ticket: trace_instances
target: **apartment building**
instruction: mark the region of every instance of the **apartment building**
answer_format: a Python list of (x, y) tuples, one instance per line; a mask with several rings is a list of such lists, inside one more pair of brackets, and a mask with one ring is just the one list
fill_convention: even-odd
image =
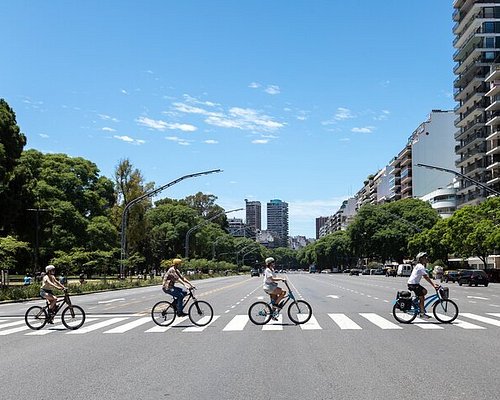
[(491, 72), (485, 80), (490, 84), (490, 90), (485, 94), (490, 97), (490, 106), (487, 107), (487, 120), (486, 124), (487, 128), (486, 147), (486, 170), (488, 173), (488, 178), (487, 185), (498, 192), (500, 192), (500, 65), (496, 65), (492, 67)]
[(251, 236), (255, 237), (256, 232), (261, 231), (261, 205), (260, 201), (249, 201), (245, 198), (246, 210), (246, 224), (250, 231), (254, 233)]
[(288, 203), (282, 201), (278, 199), (273, 199), (275, 200), (270, 200), (267, 204), (267, 231), (272, 232), (276, 235), (277, 240), (275, 242), (276, 247), (287, 247), (288, 243), (289, 224), (288, 213)]
[(456, 165), (462, 174), (473, 180), (459, 178), (458, 201), (458, 207), (468, 204), (479, 204), (487, 195), (486, 191), (474, 183), (474, 180), (486, 185), (491, 185), (497, 182), (493, 177), (493, 172), (498, 172), (495, 167), (487, 168), (493, 155), (492, 149), (488, 149), (487, 144), (491, 125), (486, 125), (488, 112), (494, 115), (498, 112), (496, 106), (490, 103), (487, 93), (492, 94), (492, 89), (486, 79), (490, 73), (491, 66), (498, 62), (500, 51), (500, 0), (455, 0), (453, 5), (454, 9), (453, 18), (455, 22), (453, 29), (455, 37), (453, 44), (456, 49), (452, 59), (457, 63), (454, 69), (456, 77), (454, 84), (454, 97), (458, 104), (455, 108), (456, 117), (455, 124), (457, 130), (454, 136), (458, 142), (456, 149), (457, 156)]

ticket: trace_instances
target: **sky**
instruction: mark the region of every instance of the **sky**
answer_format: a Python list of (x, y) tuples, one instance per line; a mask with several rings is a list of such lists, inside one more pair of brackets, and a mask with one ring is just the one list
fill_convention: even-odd
[[(21, 130), (27, 137), (27, 147), (47, 153), (62, 153), (91, 160), (105, 177), (112, 179), (118, 162), (128, 158), (146, 180), (158, 187), (190, 174), (217, 169), (224, 171), (182, 180), (157, 196), (180, 199), (198, 192), (215, 195), (220, 206), (227, 210), (245, 207), (245, 199), (262, 202), (263, 230), (266, 226), (266, 203), (275, 198), (289, 203), (289, 233), (315, 238), (315, 218), (335, 214), (342, 202), (362, 188), (364, 179), (385, 166), (403, 148), (412, 133), (434, 109), (453, 110), (453, 9), (451, 0), (307, 0), (171, 1), (91, 0), (13, 1), (1, 0), (0, 35), (3, 39), (0, 60), (0, 94), (14, 110)], [(244, 211), (229, 213), (228, 218), (245, 218)]]

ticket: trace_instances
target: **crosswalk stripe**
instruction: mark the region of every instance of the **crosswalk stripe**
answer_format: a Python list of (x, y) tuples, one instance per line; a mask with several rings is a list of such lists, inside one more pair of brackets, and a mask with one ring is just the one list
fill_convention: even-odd
[[(183, 332), (201, 332), (203, 331), (220, 317), (218, 316), (213, 316), (213, 317), (212, 321), (208, 324), (204, 326), (195, 326), (184, 329)], [(204, 323), (210, 317), (206, 316), (199, 321), (200, 323)]]
[(486, 313), (489, 315), (497, 317), (500, 317), (500, 313)]
[(25, 323), (24, 319), (19, 321), (10, 322), (5, 324), (0, 325), (0, 329), (1, 329), (18, 325)]
[(434, 330), (444, 329), (442, 326), (438, 325), (434, 322), (426, 322), (418, 317), (417, 317), (414, 324), (415, 325), (422, 329), (429, 330), (435, 329)]
[(500, 320), (496, 320), (492, 318), (486, 317), (481, 316), (470, 313), (461, 313), (460, 315), (464, 317), (472, 319), (485, 323), (500, 327)]
[(175, 321), (170, 325), (166, 327), (160, 326), (155, 326), (145, 331), (147, 333), (160, 333), (168, 331), (170, 329), (175, 326), (180, 324), (185, 321), (188, 317), (186, 316), (184, 317), (176, 317)]
[[(301, 329), (304, 330), (320, 330), (322, 329), (317, 320), (314, 316), (311, 316), (311, 317), (308, 322), (305, 323), (300, 325)], [(305, 320), (308, 314), (298, 314), (299, 321)]]
[(245, 327), (249, 320), (249, 319), (248, 315), (237, 315), (224, 327), (223, 331), (242, 331)]
[(277, 320), (272, 320), (267, 324), (262, 327), (262, 330), (265, 331), (279, 331), (283, 330), (283, 318), (282, 314), (280, 314)]
[[(20, 332), (24, 330), (31, 329), (27, 326), (25, 325), (20, 327), (8, 329), (6, 330), (0, 331), (0, 336), (5, 336), (14, 333)], [(23, 322), (25, 321), (20, 321)]]
[(103, 332), (104, 333), (114, 334), (116, 333), (120, 334), (142, 325), (148, 322), (152, 322), (152, 321), (151, 317), (144, 317), (133, 321), (132, 321), (124, 325), (119, 326), (110, 330)]
[(113, 318), (109, 320), (102, 321), (98, 323), (69, 332), (66, 334), (84, 334), (95, 330), (100, 329), (105, 327), (125, 320), (129, 318), (127, 317), (122, 317), (118, 318)]
[[(456, 319), (455, 319), (452, 323), (451, 325), (456, 326), (463, 329), (472, 330), (476, 330), (487, 329), (483, 327), (475, 324), (473, 324), (462, 320)], [(445, 318), (445, 317), (443, 314), (443, 318)]]
[[(55, 332), (59, 331), (59, 332), (67, 330), (67, 329), (59, 320), (58, 325), (51, 326), (51, 327), (47, 329), (43, 329), (29, 332), (24, 335), (28, 336), (42, 336)], [(92, 322), (96, 320), (97, 319), (86, 319), (85, 322), (86, 323)], [(45, 328), (48, 326), (46, 324)]]
[(376, 314), (372, 313), (360, 313), (360, 315), (368, 320), (382, 329), (401, 329), (403, 328), (399, 326)]
[(348, 317), (344, 314), (338, 313), (332, 313), (327, 315), (343, 330), (358, 330), (362, 329), (361, 327)]

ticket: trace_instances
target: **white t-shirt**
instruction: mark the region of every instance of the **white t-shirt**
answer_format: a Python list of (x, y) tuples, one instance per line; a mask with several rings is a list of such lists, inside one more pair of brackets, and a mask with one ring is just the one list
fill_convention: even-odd
[(423, 276), (427, 276), (427, 272), (423, 264), (419, 263), (414, 267), (410, 276), (407, 283), (410, 284), (419, 284), (421, 279)]
[(275, 272), (269, 268), (266, 267), (264, 274), (263, 284), (266, 285), (277, 284), (271, 278), (275, 277)]

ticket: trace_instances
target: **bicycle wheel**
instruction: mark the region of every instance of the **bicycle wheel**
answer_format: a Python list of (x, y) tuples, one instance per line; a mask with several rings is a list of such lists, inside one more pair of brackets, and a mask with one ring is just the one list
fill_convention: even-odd
[(302, 300), (296, 300), (289, 305), (288, 311), (288, 315), (291, 321), (297, 324), (303, 324), (309, 321), (312, 315), (312, 309), (310, 305), (306, 301)]
[(250, 306), (248, 313), (249, 318), (254, 324), (259, 325), (263, 325), (267, 324), (270, 320), (272, 315), (272, 311), (270, 305), (265, 302), (260, 301), (255, 303)]
[(176, 317), (176, 310), (173, 304), (167, 301), (160, 301), (154, 305), (151, 312), (151, 316), (153, 320), (157, 325), (165, 327), (171, 325), (174, 321)]
[(201, 300), (195, 300), (191, 305), (188, 312), (189, 318), (194, 325), (201, 326), (205, 326), (211, 322), (213, 318), (213, 310), (211, 306), (208, 302)]
[(454, 321), (457, 317), (459, 312), (457, 304), (451, 300), (447, 299), (443, 299), (435, 302), (433, 308), (433, 314), (435, 318), (439, 321), (443, 323), (450, 323)]
[(47, 322), (47, 313), (45, 309), (39, 306), (33, 306), (26, 311), (25, 316), (25, 321), (28, 327), (34, 330), (38, 330), (44, 327)]
[(402, 310), (398, 301), (394, 304), (392, 312), (394, 317), (398, 322), (403, 323), (410, 323), (417, 317), (418, 313), (418, 308), (416, 308), (414, 303), (412, 303), (411, 308), (407, 310)]
[(70, 305), (63, 310), (61, 317), (63, 325), (68, 329), (73, 330), (80, 328), (84, 324), (86, 316), (84, 311), (81, 307), (74, 305)]

